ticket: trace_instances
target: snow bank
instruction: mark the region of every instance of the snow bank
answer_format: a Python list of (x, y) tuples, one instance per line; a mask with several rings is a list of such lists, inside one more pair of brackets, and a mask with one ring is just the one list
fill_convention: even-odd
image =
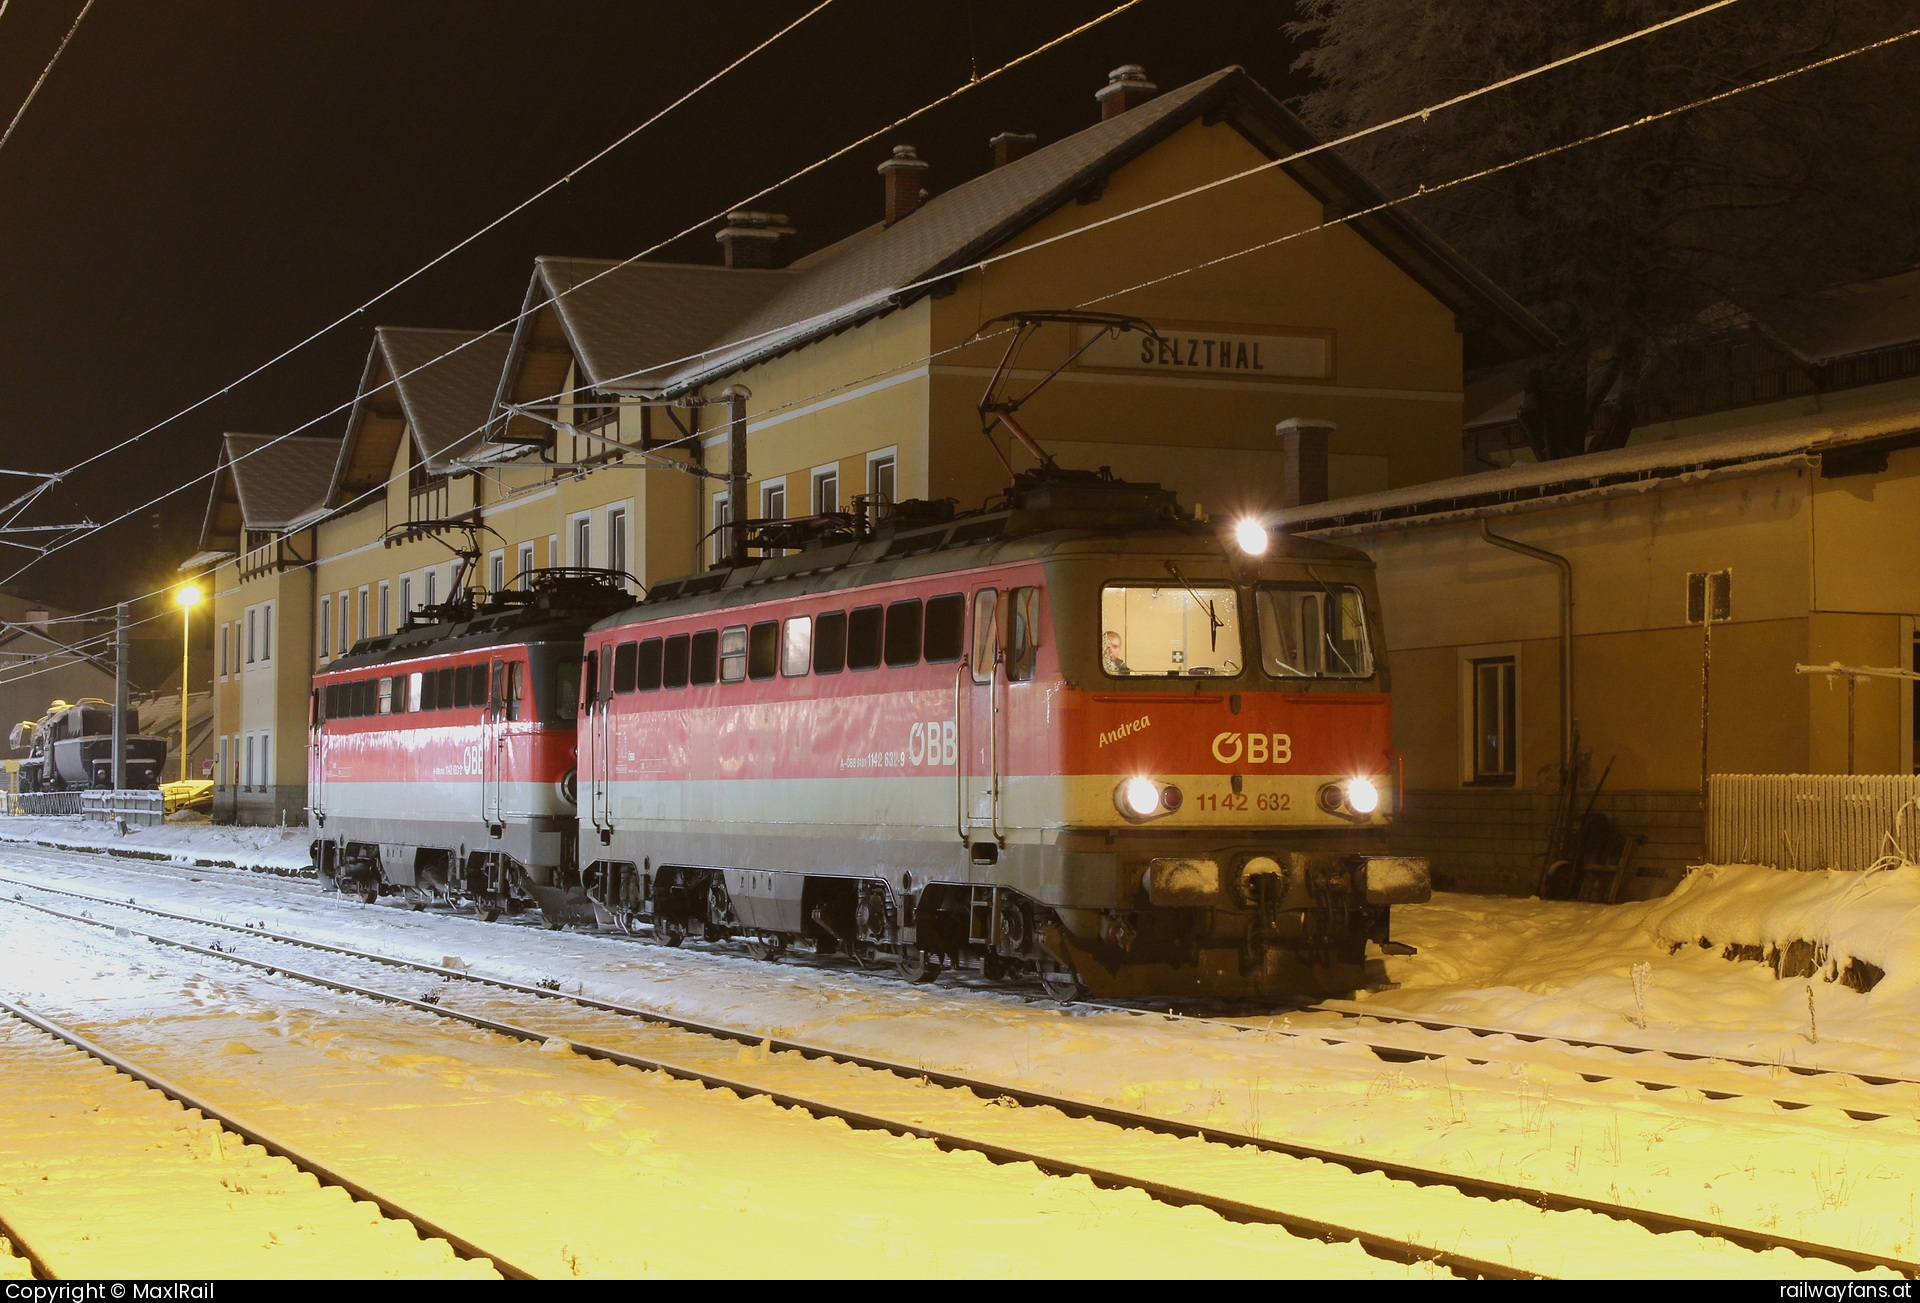
[(58, 817), (0, 816), (0, 842), (12, 841), (107, 852), (186, 865), (233, 867), (283, 873), (307, 870), (311, 833), (304, 827), (246, 827), (190, 823), (130, 827), (125, 835), (118, 835), (113, 824), (72, 816)]
[(1831, 977), (1841, 976), (1857, 961), (1884, 972), (1891, 989), (1920, 985), (1920, 865), (1907, 864), (1856, 871), (1795, 872), (1754, 865), (1709, 865), (1695, 870), (1667, 897), (1644, 905), (1643, 925), (1658, 940), (1673, 946), (1705, 942), (1711, 946), (1748, 948), (1747, 957), (1772, 959), (1795, 951)]

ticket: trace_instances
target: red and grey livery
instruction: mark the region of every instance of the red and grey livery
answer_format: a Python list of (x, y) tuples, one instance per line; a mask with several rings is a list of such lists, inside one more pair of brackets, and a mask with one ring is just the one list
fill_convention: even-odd
[(309, 779), (315, 867), (323, 879), (370, 900), (380, 894), (404, 894), (414, 901), (464, 904), (489, 917), (523, 908), (575, 874), (575, 726), (582, 634), (595, 619), (632, 602), (613, 576), (555, 569), (530, 575), (526, 589), (443, 605), (391, 635), (364, 641), (315, 676), (310, 709)]
[(1367, 941), (1386, 942), (1388, 906), (1428, 896), (1425, 862), (1385, 856), (1383, 831), (1399, 797), (1372, 569), (1360, 552), (1289, 538), (1256, 555), (1182, 513), (1163, 489), (1058, 473), (1017, 484), (1003, 510), (956, 518), (930, 504), (903, 504), (892, 522), (655, 588), (644, 604), (604, 620), (586, 635), (579, 739), (581, 884), (603, 919), (668, 939), (739, 937), (765, 952), (800, 943), (926, 976), (952, 964), (1108, 995), (1273, 995), (1348, 990), (1364, 983)]

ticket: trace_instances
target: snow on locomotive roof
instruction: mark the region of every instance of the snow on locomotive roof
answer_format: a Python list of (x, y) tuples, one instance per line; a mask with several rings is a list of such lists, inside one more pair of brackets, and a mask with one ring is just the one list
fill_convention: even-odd
[[(654, 585), (641, 606), (603, 618), (596, 627), (604, 628), (658, 618), (665, 608), (681, 611), (712, 609), (784, 595), (835, 591), (889, 580), (967, 571), (991, 564), (1064, 557), (1130, 554), (1172, 555), (1229, 561), (1235, 559), (1221, 523), (1200, 521), (1179, 514), (1124, 515), (1110, 524), (1098, 524), (1087, 511), (1017, 508), (952, 517), (927, 526), (912, 519), (936, 504), (905, 502), (896, 505), (908, 523), (884, 526), (871, 537), (812, 540), (793, 554), (760, 558), (743, 566), (724, 566)], [(1364, 553), (1338, 544), (1280, 534), (1265, 561), (1293, 559), (1371, 564)], [(1171, 505), (1171, 494), (1154, 486), (1120, 486), (1157, 491)]]
[(583, 630), (596, 619), (635, 600), (619, 584), (621, 577), (608, 572), (557, 571), (541, 573), (560, 575), (559, 582), (537, 586), (535, 590), (493, 594), (492, 601), (462, 612), (454, 602), (438, 609), (447, 617), (428, 622), (410, 623), (394, 633), (360, 641), (345, 654), (329, 663), (320, 673), (360, 669), (390, 663), (502, 645), (544, 641), (578, 641)]

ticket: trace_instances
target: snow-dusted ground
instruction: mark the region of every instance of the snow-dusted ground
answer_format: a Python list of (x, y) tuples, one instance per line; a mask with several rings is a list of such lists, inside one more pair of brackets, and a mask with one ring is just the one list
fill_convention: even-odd
[(310, 862), (308, 846), (312, 836), (305, 827), (253, 827), (219, 826), (203, 822), (173, 822), (152, 826), (131, 826), (124, 835), (118, 834), (113, 824), (74, 816), (52, 817), (0, 816), (0, 844), (15, 842), (105, 851), (187, 865), (213, 865), (285, 872), (306, 870)]
[[(1584, 1081), (1581, 1058), (1555, 1045), (1454, 1036), (1458, 1057), (1390, 1065), (1359, 1046), (1325, 1043), (1298, 1034), (1334, 1020), (1323, 1014), (1234, 1012), (1264, 1030), (1242, 1031), (1203, 1019), (1058, 1007), (1023, 996), (943, 982), (929, 989), (848, 971), (755, 962), (742, 956), (358, 905), (320, 895), (313, 883), (226, 871), (66, 856), (27, 847), (0, 851), (0, 872), (318, 936), (431, 963), (449, 956), (477, 970), (883, 1056), (1231, 1127), (1764, 1229), (1911, 1259), (1920, 1255), (1912, 1182), (1920, 1167), (1920, 1095), (1910, 1088), (1742, 1069), (1759, 1099), (1714, 1100), (1688, 1081), (1724, 1089), (1726, 1068), (1643, 1054), (1639, 1069), (1682, 1086), (1655, 1094), (1621, 1080)], [(1369, 996), (1363, 1006), (1545, 1033), (1920, 1078), (1920, 942), (1911, 934), (1920, 868), (1864, 874), (1790, 874), (1726, 866), (1694, 875), (1669, 899), (1615, 907), (1451, 896), (1396, 912), (1396, 934), (1421, 950), (1390, 962), (1398, 988)], [(1766, 965), (1720, 959), (1725, 945), (1780, 946), (1797, 939), (1825, 947), (1821, 977), (1778, 981)], [(1766, 1101), (1769, 1088), (1788, 1096), (1858, 1091), (1857, 1106), (1893, 1115), (1860, 1123), (1832, 1104), (1787, 1112)], [(1858, 956), (1887, 975), (1866, 995), (1821, 978)], [(1613, 1258), (1583, 1263), (1583, 1275), (1633, 1274), (1638, 1264)], [(207, 860), (206, 843), (187, 837), (175, 853)], [(1618, 1073), (1622, 1056), (1595, 1050)]]
[(9, 1224), (62, 1278), (197, 1277), (295, 1278), (380, 1277), (492, 1279), (492, 1267), (458, 1259), (444, 1241), (422, 1242), (411, 1225), (389, 1219), (293, 1167), (89, 1057), (17, 1021), (0, 1016), (0, 1208)]

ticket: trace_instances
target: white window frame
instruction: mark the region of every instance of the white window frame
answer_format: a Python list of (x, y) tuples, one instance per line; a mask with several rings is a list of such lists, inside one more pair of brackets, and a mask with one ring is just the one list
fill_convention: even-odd
[(391, 616), (391, 588), (388, 580), (380, 580), (378, 586), (378, 608), (379, 634), (383, 636), (392, 631)]
[(724, 492), (712, 494), (710, 501), (710, 538), (712, 564), (717, 565), (725, 563), (729, 555), (726, 526), (731, 523), (731, 508), (730, 495)]
[(332, 626), (331, 619), (331, 605), (332, 599), (330, 594), (322, 594), (319, 600), (318, 622), (319, 626), (319, 636), (316, 641), (319, 649), (318, 661), (325, 665), (330, 656)]
[(438, 572), (435, 567), (426, 567), (423, 572), (423, 605), (427, 607), (435, 606), (438, 600), (437, 587)]
[(1504, 783), (1490, 782), (1476, 778), (1477, 746), (1475, 704), (1476, 662), (1511, 658), (1514, 668), (1513, 745), (1513, 789), (1524, 788), (1526, 744), (1524, 702), (1524, 660), (1520, 642), (1464, 646), (1457, 649), (1459, 693), (1459, 782), (1464, 787), (1507, 787)]
[[(841, 497), (839, 481), (840, 466), (837, 461), (812, 468), (809, 474), (809, 502), (812, 515), (820, 515), (830, 511), (841, 510)], [(820, 485), (830, 476), (834, 483), (834, 500), (831, 506), (824, 505)]]
[(403, 621), (411, 616), (414, 608), (412, 601), (413, 584), (411, 575), (401, 575), (400, 580), (400, 602), (401, 614)]
[[(763, 519), (775, 520), (786, 518), (787, 477), (781, 476), (764, 480), (760, 486), (760, 514)], [(773, 494), (778, 494), (780, 499), (779, 510), (775, 510), (771, 499)]]
[(605, 508), (607, 569), (618, 572), (625, 572), (631, 569), (627, 555), (629, 543), (631, 512), (627, 503), (616, 503)]
[(577, 568), (592, 568), (592, 511), (576, 513), (569, 517), (567, 533), (568, 545), (571, 550), (570, 565)]
[(339, 616), (337, 640), (338, 655), (345, 656), (352, 644), (350, 621), (350, 592), (342, 589), (339, 594), (338, 612)]
[(492, 551), (489, 555), (489, 590), (495, 592), (503, 591), (506, 587), (506, 554), (504, 548)]
[(222, 787), (228, 786), (227, 762), (228, 758), (228, 738), (223, 735), (217, 739), (216, 748), (216, 764), (215, 781), (217, 786)]
[(551, 568), (560, 566), (559, 535), (550, 533), (547, 537), (547, 567)]
[(866, 491), (869, 496), (875, 495), (879, 489), (876, 483), (877, 467), (885, 463), (891, 470), (892, 487), (885, 501), (889, 504), (898, 501), (899, 463), (897, 445), (867, 453), (866, 459)]
[(261, 604), (261, 649), (260, 662), (264, 665), (272, 666), (274, 659), (274, 635), (273, 622), (274, 602), (268, 601)]
[(223, 622), (219, 628), (219, 679), (225, 682), (229, 677), (229, 635), (231, 627), (231, 622)]
[(527, 577), (534, 568), (535, 544), (530, 541), (519, 545), (517, 553), (518, 571), (515, 582), (517, 586), (524, 588), (527, 583)]
[(257, 616), (258, 612), (256, 607), (248, 607), (245, 612), (246, 637), (245, 642), (245, 664), (252, 665), (257, 662)]
[(356, 625), (359, 639), (364, 640), (374, 635), (374, 631), (371, 626), (372, 611), (371, 606), (371, 586), (361, 585), (357, 590), (356, 613)]

